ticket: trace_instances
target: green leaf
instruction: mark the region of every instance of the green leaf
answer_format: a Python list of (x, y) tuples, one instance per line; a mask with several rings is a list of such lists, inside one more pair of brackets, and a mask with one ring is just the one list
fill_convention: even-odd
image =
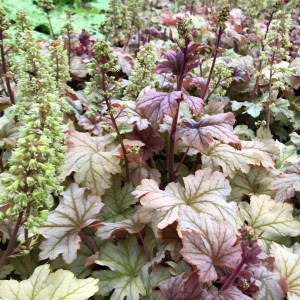
[(236, 127), (235, 125), (234, 131), (238, 134), (240, 139), (243, 140), (251, 140), (255, 138), (254, 132), (251, 128), (250, 130), (247, 125), (237, 125)]
[(109, 241), (102, 248), (100, 253), (99, 260), (95, 262), (102, 266), (107, 266), (110, 270), (95, 271), (92, 276), (99, 278), (100, 294), (104, 296), (108, 295), (113, 290), (114, 290), (110, 298), (112, 300), (122, 300), (126, 297), (132, 300), (139, 300), (139, 295), (146, 296), (147, 292), (145, 286), (142, 281), (140, 274), (142, 267), (146, 262), (146, 260), (143, 249), (138, 243), (136, 238), (133, 236), (129, 236), (124, 240), (119, 240), (117, 245)]
[(141, 278), (145, 286), (146, 290), (146, 295), (141, 299), (146, 300), (152, 300), (153, 298), (153, 288), (158, 286), (168, 280), (171, 276), (169, 269), (165, 267), (158, 266), (154, 266), (151, 270), (151, 272), (149, 272), (148, 264), (142, 268), (141, 274)]
[(275, 106), (271, 106), (271, 112), (274, 117), (279, 120), (283, 118), (285, 118), (290, 119), (294, 117), (294, 112), (288, 109), (290, 105), (290, 103), (287, 99), (281, 98), (276, 98), (273, 102), (272, 100), (272, 105), (274, 102)]
[(112, 186), (110, 189), (106, 190), (105, 194), (102, 199), (105, 205), (101, 211), (100, 216), (100, 220), (103, 222), (118, 222), (129, 218), (133, 216), (137, 209), (131, 206), (137, 202), (137, 199), (131, 195), (134, 189), (133, 185), (129, 183), (125, 183), (121, 188), (122, 181), (121, 177), (115, 176), (112, 179)]
[(240, 202), (242, 197), (245, 195), (256, 195), (265, 194), (273, 196), (274, 192), (268, 189), (273, 177), (279, 173), (274, 170), (268, 169), (258, 166), (251, 166), (249, 173), (243, 173), (238, 171), (236, 175), (230, 182), (231, 189), (231, 193), (227, 200), (232, 201)]
[(252, 196), (249, 204), (246, 202), (242, 202), (239, 204), (241, 216), (241, 224), (246, 220), (249, 225), (250, 223), (258, 234), (262, 233), (262, 240), (259, 241), (264, 241), (264, 245), (265, 249), (268, 244), (272, 241), (277, 241), (284, 238), (288, 236), (298, 236), (300, 233), (300, 220), (293, 217), (292, 213), (293, 211), (293, 205), (286, 203), (276, 203), (270, 196), (265, 195), (261, 195), (257, 196)]
[(164, 190), (160, 190), (157, 181), (144, 179), (132, 194), (139, 198), (142, 205), (138, 212), (140, 221), (145, 223), (152, 222), (161, 230), (178, 219), (180, 209), (185, 207), (199, 213), (201, 212), (209, 215), (210, 217), (219, 221), (225, 221), (235, 229), (236, 223), (236, 213), (237, 209), (235, 203), (227, 203), (225, 199), (230, 192), (229, 182), (225, 178), (223, 174), (219, 172), (213, 172), (208, 168), (203, 170), (199, 170), (194, 174), (183, 178), (185, 189), (180, 183), (169, 183)]
[(120, 160), (118, 157), (120, 154), (117, 147), (112, 147), (112, 139), (110, 136), (94, 138), (88, 133), (74, 132), (69, 133), (66, 139), (66, 143), (68, 150), (65, 156), (66, 163), (63, 168), (62, 176), (66, 176), (70, 174), (74, 171), (75, 173), (74, 177), (76, 183), (85, 185), (86, 187), (90, 188), (93, 194), (100, 196), (104, 194), (105, 190), (111, 186), (111, 174), (121, 173), (121, 168), (119, 164)]
[(39, 227), (39, 232), (43, 235), (45, 239), (40, 246), (41, 251), (39, 256), (41, 260), (48, 258), (55, 259), (61, 252), (66, 263), (71, 263), (76, 257), (76, 253), (80, 246), (81, 239), (79, 235), (79, 231), (94, 222), (100, 211), (103, 205), (99, 196), (84, 196), (85, 190), (84, 188), (79, 188), (77, 184), (72, 183), (67, 190), (61, 193), (60, 203), (57, 208), (49, 213), (48, 219), (45, 224)]
[(255, 102), (246, 102), (231, 101), (232, 109), (233, 111), (237, 111), (238, 110), (242, 107), (245, 107), (245, 109), (244, 113), (248, 113), (250, 115), (254, 118), (257, 118), (260, 114), (263, 108), (261, 104), (261, 101)]
[(295, 146), (293, 145), (289, 145), (287, 146), (283, 144), (278, 141), (276, 141), (276, 145), (280, 150), (280, 154), (278, 158), (276, 159), (275, 163), (275, 167), (279, 170), (283, 170), (287, 167), (296, 162), (299, 160), (299, 156), (297, 155), (297, 151)]
[(46, 300), (51, 299), (60, 299), (85, 300), (92, 296), (98, 291), (97, 280), (92, 278), (84, 279), (76, 279), (71, 271), (59, 270), (54, 273), (49, 274), (50, 272), (49, 266), (48, 264), (37, 267), (32, 275), (29, 279), (19, 282), (15, 280), (9, 280), (1, 281), (0, 286), (0, 299), (7, 300), (38, 300), (42, 299)]

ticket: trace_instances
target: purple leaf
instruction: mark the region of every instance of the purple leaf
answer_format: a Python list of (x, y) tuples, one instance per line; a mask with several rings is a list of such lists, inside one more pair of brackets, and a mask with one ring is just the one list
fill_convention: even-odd
[[(198, 280), (197, 272), (190, 273), (192, 274), (183, 273), (175, 277), (172, 277), (167, 283), (160, 285), (160, 289), (162, 294), (166, 300), (194, 300), (203, 299), (207, 293), (202, 287)], [(185, 278), (188, 274), (188, 276), (185, 280)]]
[(197, 148), (200, 152), (204, 152), (208, 148), (209, 144), (213, 142), (213, 138), (216, 138), (226, 143), (231, 143), (235, 144), (239, 143), (239, 139), (237, 134), (233, 130), (233, 125), (235, 122), (235, 118), (232, 112), (225, 113), (211, 116), (206, 115), (198, 122), (191, 119), (185, 120), (185, 121), (178, 130), (176, 134), (176, 139), (186, 136), (188, 136), (189, 146)]
[(141, 110), (154, 127), (157, 127), (157, 124), (162, 123), (165, 115), (168, 115), (174, 118), (178, 110), (179, 104), (182, 101), (186, 102), (189, 106), (191, 113), (197, 115), (201, 112), (203, 105), (203, 100), (197, 97), (190, 96), (186, 95), (179, 91), (174, 91), (170, 93), (162, 92), (153, 92), (142, 96), (138, 99), (137, 104), (137, 108)]
[(165, 142), (153, 128), (149, 125), (147, 129), (139, 131), (137, 127), (138, 126), (134, 126), (134, 131), (126, 135), (126, 138), (130, 140), (137, 140), (142, 141), (145, 145), (140, 148), (139, 154), (141, 155), (143, 160), (146, 161), (151, 157), (152, 157), (154, 153), (159, 153), (159, 151), (163, 150)]

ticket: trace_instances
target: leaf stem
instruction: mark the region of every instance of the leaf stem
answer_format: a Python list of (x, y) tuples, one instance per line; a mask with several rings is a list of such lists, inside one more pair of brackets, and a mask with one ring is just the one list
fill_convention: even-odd
[(98, 248), (95, 244), (83, 231), (81, 228), (79, 231), (79, 234), (82, 238), (91, 248), (92, 249), (96, 252), (100, 250)]
[(187, 147), (187, 148), (182, 158), (175, 171), (174, 172), (174, 178), (176, 177), (176, 173), (177, 173), (180, 167), (183, 163), (186, 158), (188, 152), (190, 148), (191, 147)]
[(22, 211), (21, 213), (20, 211), (14, 230), (11, 239), (10, 239), (7, 247), (5, 251), (0, 260), (0, 269), (3, 267), (7, 259), (11, 253), (11, 251), (16, 240), (19, 229), (21, 225), (22, 218), (24, 213), (24, 211)]
[(140, 230), (138, 233), (138, 234), (143, 246), (145, 255), (146, 257), (146, 259), (149, 263), (150, 259), (151, 261), (148, 249), (146, 245), (142, 234)]
[(213, 59), (212, 66), (211, 66), (209, 75), (207, 81), (206, 85), (202, 93), (200, 98), (204, 100), (203, 101), (205, 100), (205, 96), (207, 92), (211, 79), (213, 72), (216, 60), (218, 54), (219, 44), (220, 46), (221, 36), (223, 31), (221, 26), (219, 26), (218, 31), (216, 46)]

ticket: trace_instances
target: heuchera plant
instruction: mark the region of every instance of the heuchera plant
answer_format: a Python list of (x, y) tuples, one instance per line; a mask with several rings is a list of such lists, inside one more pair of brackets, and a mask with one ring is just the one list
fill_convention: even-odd
[[(105, 23), (98, 27), (104, 36), (98, 39), (84, 28), (76, 31), (76, 17), (66, 11), (67, 23), (62, 25), (61, 34), (54, 36), (52, 28), (50, 41), (36, 40), (26, 12), (17, 12), (13, 29), (7, 20), (5, 10), (0, 6), (0, 44), (2, 82), (0, 106), (0, 299), (27, 299), (228, 300), (269, 300), (300, 299), (299, 239), (300, 233), (299, 207), (300, 177), (299, 97), (300, 79), (298, 42), (300, 6), (296, 1), (253, 1), (237, 0), (230, 3), (224, 0), (208, 1), (125, 1), (109, 0)], [(51, 29), (50, 15), (56, 2), (41, 0), (36, 3), (47, 15)]]

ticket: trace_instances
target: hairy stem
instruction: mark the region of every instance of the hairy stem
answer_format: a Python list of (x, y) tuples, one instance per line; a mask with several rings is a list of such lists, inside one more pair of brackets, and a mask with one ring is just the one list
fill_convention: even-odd
[(125, 179), (128, 183), (129, 181), (129, 164), (127, 156), (126, 150), (121, 133), (120, 132), (114, 116), (112, 112), (111, 107), (110, 99), (107, 97), (106, 92), (105, 76), (105, 72), (103, 69), (102, 74), (102, 86), (104, 94), (104, 98), (107, 106), (110, 117), (117, 134), (118, 139), (120, 143), (124, 155), (125, 167), (125, 174), (126, 172)]
[(4, 41), (4, 37), (3, 32), (4, 31), (0, 30), (0, 45), (1, 59), (3, 75), (4, 75), (7, 88), (9, 97), (10, 97), (11, 105), (14, 105), (15, 103), (14, 93), (13, 92), (10, 84), (10, 80), (6, 73), (7, 73), (7, 66), (5, 56), (7, 54), (4, 50), (4, 46), (3, 45)]
[(19, 229), (21, 225), (22, 218), (24, 213), (24, 211), (22, 211), (21, 213), (20, 211), (18, 218), (12, 235), (7, 247), (0, 260), (0, 269), (3, 267), (6, 261), (11, 254), (11, 251), (16, 240)]
[[(31, 273), (30, 267), (31, 263), (30, 254), (29, 252), (26, 256), (26, 274), (27, 278), (29, 278)], [(26, 250), (29, 251), (30, 251), (29, 237), (28, 233), (28, 229), (26, 227), (25, 230), (25, 242)], [(30, 205), (28, 205), (27, 209), (26, 207), (25, 217), (26, 221), (28, 219), (30, 212)]]
[(47, 13), (47, 17), (50, 29), (50, 32), (53, 39), (56, 39), (56, 37), (55, 37), (51, 21), (50, 15), (51, 14)]
[[(181, 103), (178, 103), (178, 108), (176, 114), (173, 119), (169, 138), (169, 142), (168, 161), (168, 168), (169, 182), (173, 182), (176, 174), (174, 171), (174, 155), (175, 139), (175, 135), (177, 127), (178, 118), (179, 110), (179, 104)], [(182, 89), (183, 80), (185, 72), (185, 68), (187, 60), (186, 58), (187, 56), (187, 48), (189, 43), (187, 40), (185, 47), (183, 51), (184, 57), (183, 63), (179, 77), (177, 79), (177, 91), (181, 91)]]
[(211, 65), (210, 71), (205, 88), (204, 89), (201, 94), (201, 95), (200, 99), (201, 97), (204, 101), (210, 83), (214, 68), (218, 53), (219, 45), (220, 45), (221, 37), (223, 31), (221, 26), (219, 26), (218, 30), (216, 46), (213, 59), (212, 66)]
[[(249, 102), (252, 102), (255, 95), (256, 91), (258, 87), (259, 80), (259, 76), (257, 76), (256, 79), (255, 83), (254, 88), (250, 95)], [(274, 13), (275, 12), (272, 12), (269, 18), (265, 34), (264, 36), (264, 40), (265, 40), (269, 31), (269, 29)], [(259, 61), (258, 72), (260, 73), (262, 69), (262, 60)], [(262, 40), (262, 46), (261, 51), (264, 51), (265, 47), (265, 46)]]
[(248, 255), (244, 256), (239, 264), (235, 270), (227, 280), (220, 290), (219, 293), (219, 294), (226, 290), (235, 280), (237, 276), (238, 276), (244, 265), (247, 261), (248, 259)]
[(270, 111), (272, 88), (272, 80), (273, 72), (272, 67), (274, 62), (275, 56), (275, 52), (273, 52), (271, 60), (270, 69), (269, 83), (268, 92), (269, 92), (267, 106), (267, 128), (269, 131), (270, 127), (270, 123), (271, 109)]

